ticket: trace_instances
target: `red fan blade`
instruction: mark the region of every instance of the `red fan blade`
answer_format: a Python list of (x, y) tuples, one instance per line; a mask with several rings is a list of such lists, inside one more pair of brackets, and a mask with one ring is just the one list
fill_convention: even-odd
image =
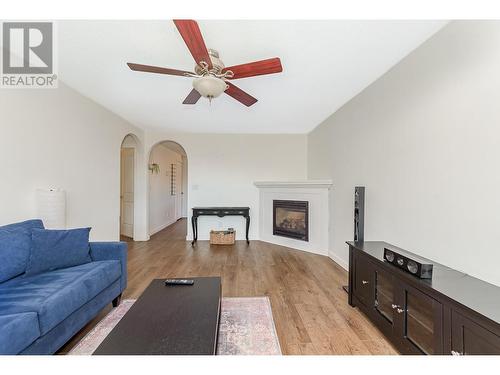
[(227, 83), (229, 87), (225, 92), (227, 94), (242, 103), (248, 107), (256, 103), (258, 100), (242, 90), (233, 84), (229, 82), (225, 82)]
[(194, 73), (186, 71), (166, 68), (146, 65), (130, 63), (127, 63), (127, 64), (131, 70), (138, 71), (154, 73), (173, 75), (182, 76), (186, 76), (186, 74), (194, 74)]
[(211, 60), (206, 47), (200, 30), (196, 21), (192, 20), (173, 20), (178, 30), (197, 64), (203, 61), (207, 63), (210, 70), (212, 67)]
[(272, 58), (268, 59), (254, 62), (233, 66), (227, 67), (222, 71), (224, 72), (229, 70), (233, 72), (234, 76), (229, 79), (236, 79), (249, 77), (261, 75), (277, 73), (282, 72), (282, 66), (279, 58)]
[(196, 104), (199, 99), (200, 99), (201, 95), (198, 91), (193, 88), (191, 92), (188, 95), (183, 102), (183, 104)]

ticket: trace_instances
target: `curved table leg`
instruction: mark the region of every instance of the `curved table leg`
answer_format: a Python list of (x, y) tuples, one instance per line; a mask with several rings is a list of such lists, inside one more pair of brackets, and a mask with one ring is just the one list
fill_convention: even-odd
[(194, 216), (193, 215), (191, 220), (192, 222), (192, 236), (193, 234), (192, 246), (194, 245), (197, 240), (197, 218)]
[(246, 239), (248, 245), (249, 243), (249, 234), (250, 220), (250, 216), (247, 216), (246, 219)]

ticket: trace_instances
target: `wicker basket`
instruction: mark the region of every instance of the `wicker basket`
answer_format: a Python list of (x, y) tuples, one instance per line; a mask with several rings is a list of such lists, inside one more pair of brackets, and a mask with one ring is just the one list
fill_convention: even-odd
[(211, 230), (210, 233), (210, 244), (219, 245), (230, 245), (234, 244), (235, 240), (235, 231), (233, 230), (217, 231)]

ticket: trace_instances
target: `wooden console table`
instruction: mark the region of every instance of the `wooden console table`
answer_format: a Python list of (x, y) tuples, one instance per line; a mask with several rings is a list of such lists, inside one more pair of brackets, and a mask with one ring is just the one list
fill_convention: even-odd
[(249, 232), (250, 222), (249, 207), (194, 207), (191, 222), (192, 220), (193, 237), (192, 246), (197, 241), (198, 235), (198, 216), (216, 216), (220, 217), (229, 216), (243, 216), (246, 220), (246, 240), (249, 245)]

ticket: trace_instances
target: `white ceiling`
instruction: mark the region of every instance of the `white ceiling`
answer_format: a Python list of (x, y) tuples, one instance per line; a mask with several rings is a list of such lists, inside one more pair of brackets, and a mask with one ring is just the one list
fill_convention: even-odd
[(248, 108), (224, 94), (210, 103), (202, 97), (196, 105), (183, 105), (182, 101), (191, 90), (191, 78), (130, 71), (125, 62), (131, 62), (187, 70), (193, 70), (194, 61), (173, 23), (169, 20), (158, 21), (58, 21), (59, 78), (65, 83), (136, 125), (140, 127), (189, 132), (212, 133), (307, 133), (383, 74), (410, 52), (447, 23), (442, 21), (198, 21), (207, 46), (218, 50), (221, 58), (227, 66), (280, 56), (284, 73), (243, 79), (232, 81), (260, 101)]

